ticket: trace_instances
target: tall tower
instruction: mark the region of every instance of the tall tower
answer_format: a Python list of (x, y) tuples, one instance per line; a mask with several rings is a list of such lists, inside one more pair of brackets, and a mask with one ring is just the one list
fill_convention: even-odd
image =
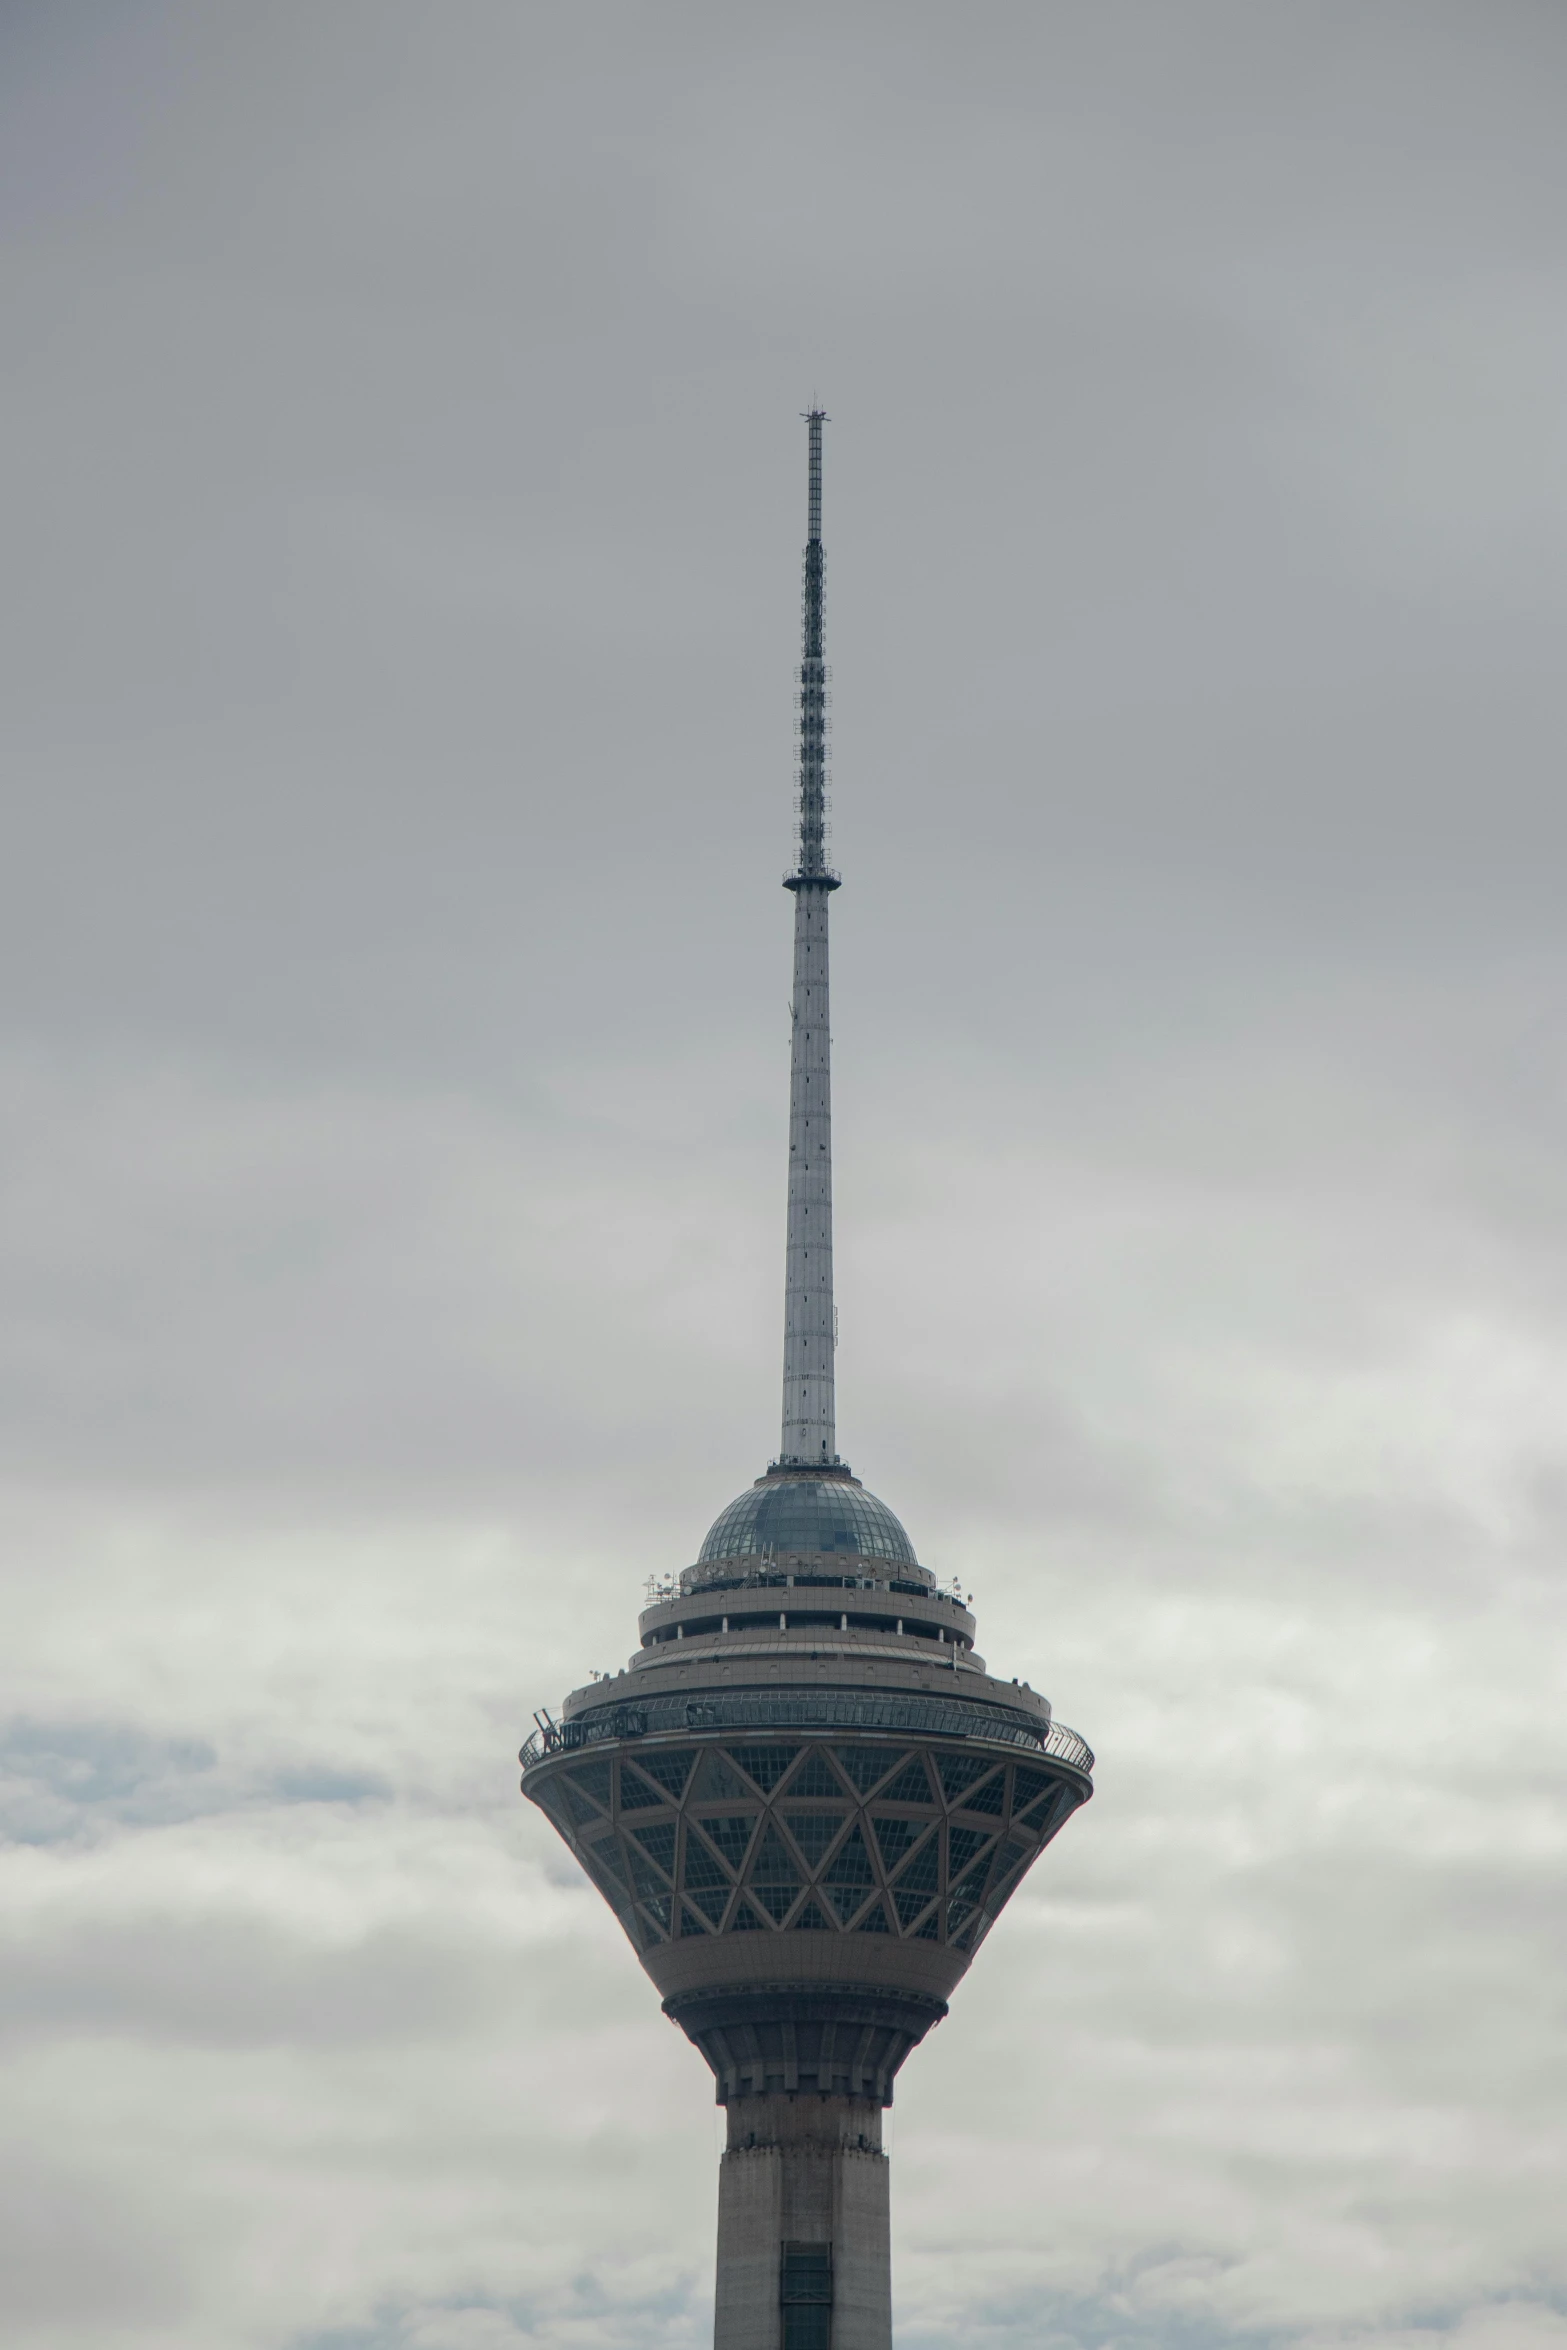
[(826, 690), (821, 502), (822, 412), (812, 410), (799, 698), (799, 858), (787, 881), (795, 912), (782, 1440), (777, 1461), (716, 1518), (694, 1564), (659, 1586), (640, 1618), (640, 1647), (622, 1673), (575, 1690), (522, 1749), (522, 1791), (545, 1812), (613, 1907), (665, 2007), (710, 2064), (728, 2123), (720, 2174), (715, 2350), (891, 2350), (888, 2172), (880, 2125), (899, 2066), (931, 2027), (1026, 1870), (1091, 1791), (1092, 1752), (1030, 1688), (989, 1676), (963, 1598), (919, 1563), (903, 1524), (838, 1460), (835, 1431), (828, 920), (837, 878), (826, 861)]

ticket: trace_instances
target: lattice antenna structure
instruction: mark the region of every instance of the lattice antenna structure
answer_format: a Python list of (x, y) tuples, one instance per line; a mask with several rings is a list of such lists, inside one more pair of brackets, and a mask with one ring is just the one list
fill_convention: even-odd
[(799, 672), (799, 842), (797, 867), (784, 881), (795, 897), (784, 1360), (781, 1439), (778, 1466), (842, 1469), (836, 1447), (829, 968), (829, 898), (840, 882), (826, 863), (826, 673), (824, 651), (824, 558), (822, 540), (822, 410), (808, 412), (808, 532), (804, 558), (802, 657)]

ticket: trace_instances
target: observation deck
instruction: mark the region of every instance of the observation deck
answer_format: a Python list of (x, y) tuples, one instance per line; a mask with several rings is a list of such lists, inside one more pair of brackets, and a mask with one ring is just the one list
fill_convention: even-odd
[[(826, 1471), (776, 1465), (718, 1515), (693, 1564), (656, 1591), (639, 1618), (639, 1647), (622, 1670), (576, 1689), (522, 1748), (523, 1792), (544, 1810), (611, 1905), (671, 2013), (709, 2057), (723, 2099), (776, 2088), (772, 2074), (816, 2066), (815, 2086), (889, 2101), (897, 2065), (938, 2016), (996, 1918), (1044, 1848), (1092, 1791), (1092, 1751), (1027, 1684), (992, 1677), (974, 1648), (976, 1621), (959, 1592), (939, 1586), (894, 1513), (838, 1463)], [(872, 2084), (845, 2089), (838, 2034), (868, 1999), (879, 2002), (859, 2069)]]

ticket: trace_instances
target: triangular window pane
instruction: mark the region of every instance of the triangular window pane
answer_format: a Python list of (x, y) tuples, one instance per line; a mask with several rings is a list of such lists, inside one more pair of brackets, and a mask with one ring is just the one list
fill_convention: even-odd
[(949, 1831), (949, 1877), (956, 1880), (975, 1855), (991, 1841), (989, 1832), (952, 1827)]
[(917, 1853), (905, 1863), (897, 1881), (900, 1889), (924, 1899), (939, 1889), (939, 1837), (932, 1833)]
[(932, 1792), (923, 1761), (917, 1756), (892, 1782), (880, 1791), (879, 1801), (928, 1804), (933, 1801)]
[(951, 1897), (947, 1904), (947, 1925), (949, 1942), (972, 1915), (978, 1903), (972, 1894), (960, 1890)]
[(773, 1881), (763, 1884), (753, 1884), (751, 1889), (754, 1897), (766, 1911), (776, 1924), (780, 1925), (802, 1888), (798, 1880), (786, 1881)]
[(928, 1904), (930, 1897), (925, 1891), (900, 1889), (894, 1897), (900, 1921), (905, 1928), (910, 1926)]
[(1014, 1819), (1035, 1828), (1043, 1837), (1053, 1832), (1065, 1810), (1070, 1808), (1070, 1797), (1067, 1791), (1058, 1785), (1053, 1792), (1039, 1798), (1024, 1810), (1014, 1812)]
[(1004, 1807), (1005, 1773), (1002, 1769), (976, 1789), (963, 1795), (961, 1800), (962, 1808), (972, 1812), (1000, 1815)]
[(796, 1881), (799, 1874), (798, 1864), (788, 1851), (776, 1829), (769, 1821), (760, 1840), (750, 1874), (752, 1883)]
[(759, 1745), (730, 1749), (731, 1758), (765, 1793), (769, 1793), (779, 1782), (800, 1751), (797, 1746)]
[(564, 1835), (577, 1817), (571, 1803), (572, 1792), (562, 1778), (541, 1785), (536, 1794), (530, 1790), (530, 1797), (545, 1813)]
[(607, 1813), (611, 1800), (611, 1767), (607, 1759), (577, 1766), (565, 1774), (571, 1783), (580, 1788)]
[(676, 1753), (639, 1755), (637, 1767), (662, 1788), (677, 1802), (681, 1799), (694, 1757), (692, 1750)]
[(675, 1872), (675, 1841), (676, 1831), (673, 1823), (633, 1829), (630, 1832), (637, 1842), (672, 1880)]
[(708, 1929), (702, 1920), (690, 1906), (681, 1904), (681, 1936), (688, 1937), (706, 1936)]
[(1036, 1849), (1031, 1842), (1019, 1836), (1009, 1835), (1001, 1850), (997, 1865), (996, 1880), (998, 1884)]
[(1030, 1804), (1040, 1792), (1058, 1783), (1048, 1773), (1024, 1766), (1016, 1768), (1013, 1798), (1014, 1811), (1018, 1811)]
[(833, 1814), (785, 1814), (785, 1823), (802, 1852), (809, 1868), (814, 1873), (842, 1827), (848, 1815), (841, 1812)]
[(738, 1903), (728, 1928), (728, 1932), (744, 1932), (766, 1930), (764, 1921), (743, 1898)]
[(630, 1847), (627, 1854), (632, 1881), (639, 1896), (649, 1901), (662, 1896), (666, 1889), (663, 1882), (640, 1851)]
[(722, 1753), (715, 1750), (709, 1752), (703, 1760), (694, 1784), (694, 1798), (700, 1800), (730, 1801), (750, 1797), (753, 1791)]
[(729, 1896), (728, 1888), (721, 1888), (691, 1890), (688, 1878), (687, 1891), (689, 1900), (716, 1926), (720, 1925)]
[(894, 1748), (866, 1747), (848, 1747), (834, 1750), (836, 1759), (862, 1794), (866, 1793), (904, 1759), (905, 1750)]
[(628, 1884), (626, 1869), (618, 1841), (612, 1834), (585, 1847), (588, 1857), (597, 1868), (611, 1877), (623, 1888)]
[(878, 1900), (859, 1922), (855, 1930), (861, 1933), (871, 1933), (888, 1934), (891, 1930), (888, 1924), (883, 1904)]
[(878, 1818), (874, 1819), (874, 1830), (885, 1868), (890, 1875), (923, 1831), (923, 1823), (898, 1819)]
[(870, 1888), (876, 1881), (869, 1855), (865, 1847), (859, 1826), (855, 1825), (827, 1872), (825, 1881), (829, 1886)]
[(620, 1805), (622, 1812), (635, 1808), (646, 1808), (667, 1805), (669, 1798), (666, 1791), (653, 1785), (639, 1774), (631, 1765), (622, 1763), (620, 1777)]
[(666, 1894), (646, 1896), (642, 1906), (667, 1938), (671, 1923), (672, 1898)]
[(684, 1887), (688, 1892), (698, 1887), (727, 1888), (729, 1882), (727, 1873), (716, 1858), (695, 1833), (688, 1829), (685, 1849), (684, 1870)]
[(703, 1833), (716, 1847), (723, 1857), (737, 1872), (743, 1860), (759, 1815), (755, 1812), (703, 1819), (699, 1823)]
[(788, 1789), (790, 1798), (811, 1797), (841, 1798), (843, 1790), (824, 1753), (819, 1748), (808, 1752)]
[(939, 1912), (933, 1911), (929, 1918), (917, 1930), (913, 1938), (934, 1941), (939, 1940)]
[(792, 1931), (809, 1930), (833, 1931), (830, 1922), (814, 1901), (807, 1903), (793, 1923)]
[(985, 1760), (961, 1755), (943, 1755), (938, 1762), (938, 1770), (944, 1792), (949, 1800), (954, 1800), (991, 1766)]
[(826, 1896), (835, 1913), (844, 1924), (848, 1923), (867, 1898), (866, 1887), (852, 1886), (828, 1888)]

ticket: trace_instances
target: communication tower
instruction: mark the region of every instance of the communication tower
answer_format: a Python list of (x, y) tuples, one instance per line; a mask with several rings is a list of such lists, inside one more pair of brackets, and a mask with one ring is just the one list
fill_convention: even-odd
[(665, 2008), (710, 2064), (728, 2123), (720, 2174), (715, 2350), (891, 2350), (889, 2196), (881, 2122), (899, 2067), (934, 2024), (1023, 1875), (1092, 1790), (1093, 1753), (1031, 1689), (988, 1674), (967, 1605), (920, 1563), (902, 1523), (838, 1458), (835, 1426), (828, 919), (838, 880), (826, 855), (827, 736), (821, 512), (822, 411), (808, 414), (808, 518), (798, 696), (798, 861), (784, 881), (795, 901), (782, 1437), (777, 1460), (713, 1522), (693, 1566), (651, 1589), (628, 1667), (575, 1690), (522, 1749), (522, 1790), (549, 1818), (616, 1913)]

